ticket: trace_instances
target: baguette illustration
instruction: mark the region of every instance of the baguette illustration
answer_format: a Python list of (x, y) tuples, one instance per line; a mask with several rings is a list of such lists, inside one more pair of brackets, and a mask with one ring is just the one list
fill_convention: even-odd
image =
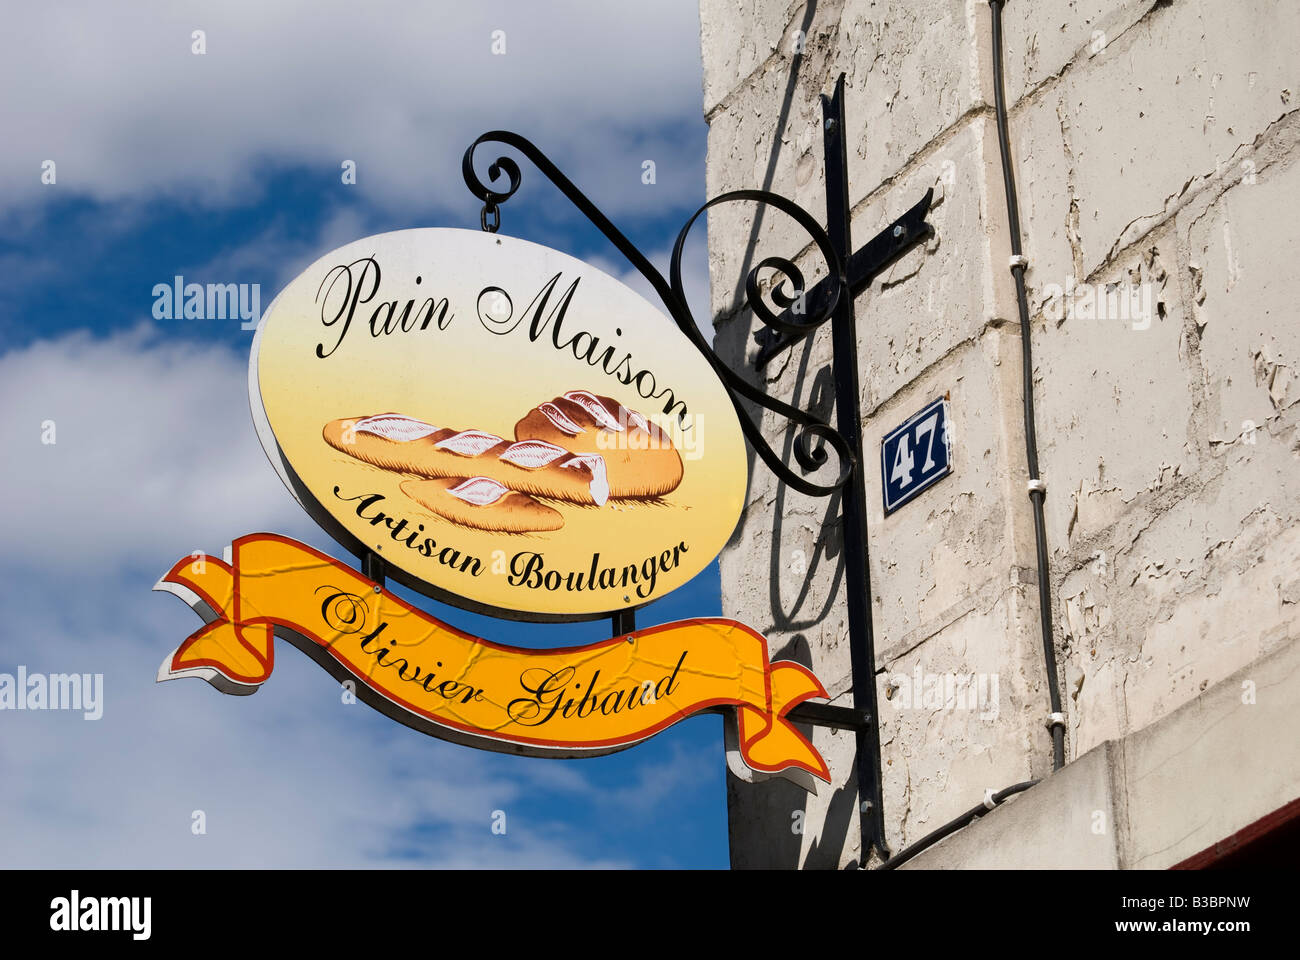
[(433, 513), (455, 523), (484, 531), (517, 533), (559, 530), (565, 522), (559, 512), (528, 495), (511, 491), (494, 479), (479, 476), (467, 478), (445, 478), (404, 481), (401, 485), (402, 492)]
[(680, 484), (683, 474), (682, 461), (668, 434), (641, 414), (612, 399), (576, 389), (536, 407), (515, 425), (515, 438), (520, 441), (540, 441), (560, 446), (575, 453), (599, 455), (604, 458), (611, 497), (615, 499), (650, 498), (668, 494)]
[(329, 445), (353, 457), (382, 468), (430, 478), (487, 478), (505, 486), (508, 490), (539, 497), (589, 505), (604, 506), (610, 495), (604, 458), (595, 454), (575, 454), (556, 445), (539, 441), (513, 442), (482, 431), (440, 428), (401, 414), (389, 413), (371, 416), (337, 419), (325, 425), (322, 436)]

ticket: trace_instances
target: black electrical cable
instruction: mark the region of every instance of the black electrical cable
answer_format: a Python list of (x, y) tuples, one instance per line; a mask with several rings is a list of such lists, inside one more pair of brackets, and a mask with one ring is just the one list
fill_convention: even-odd
[(991, 800), (993, 808), (983, 803), (974, 807), (891, 857), (878, 868), (882, 870), (894, 869), (946, 837), (973, 822), (1001, 804), (1007, 797), (1025, 791), (1041, 781), (1031, 780), (1012, 785), (992, 795)]
[[(1013, 259), (1011, 269), (1015, 282), (1021, 331), (1024, 420), (1028, 472), (1032, 482), (1040, 480), (1035, 425), (1032, 351), (1030, 321), (1016, 188), (1010, 153), (1003, 75), (1001, 12), (1005, 0), (988, 0), (991, 6), (995, 110)], [(1053, 770), (1060, 769), (1064, 764), (1064, 725), (1059, 720), (1062, 710), (1054, 646), (1049, 573), (1044, 511), (1045, 487), (1033, 482), (1029, 492), (1034, 517), (1041, 630), (1052, 717)]]
[[(1016, 189), (1010, 153), (1003, 75), (1001, 13), (1004, 0), (988, 0), (991, 7), (995, 109), (1013, 260), (1011, 270), (1015, 281), (1022, 343), (1022, 369), (1027, 465), (1031, 481), (1040, 481), (1035, 427), (1031, 331)], [(1062, 712), (1054, 647), (1044, 510), (1045, 487), (1035, 482), (1028, 489), (1034, 516), (1041, 630), (1052, 715), (1053, 769), (1058, 771), (1064, 764), (1064, 727), (1058, 720)], [(1036, 779), (1015, 784), (993, 794), (988, 802), (977, 805), (886, 860), (878, 869), (895, 869), (943, 839), (975, 821), (1013, 795), (1025, 791), (1041, 781)]]

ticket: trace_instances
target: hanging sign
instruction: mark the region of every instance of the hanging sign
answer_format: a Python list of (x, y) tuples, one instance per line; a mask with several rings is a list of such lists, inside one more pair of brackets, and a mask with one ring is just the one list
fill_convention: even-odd
[(484, 232), (441, 228), (404, 230), (359, 240), (323, 256), (285, 288), (270, 306), (256, 334), (250, 366), (250, 398), (262, 443), (286, 484), (311, 515), (350, 551), (380, 556), (390, 577), (439, 599), (494, 615), (536, 620), (589, 618), (649, 603), (686, 582), (710, 563), (731, 535), (743, 505), (748, 470), (743, 437), (729, 396), (705, 359), (667, 317), (622, 283), (581, 261), (537, 244)]
[(439, 738), (486, 749), (552, 757), (600, 755), (624, 749), (693, 714), (710, 709), (735, 708), (728, 737), (747, 771), (811, 776), (830, 782), (825, 761), (784, 715), (801, 701), (828, 696), (812, 673), (796, 662), (769, 662), (765, 639), (742, 624), (722, 619), (688, 620), (654, 627), (586, 646), (540, 650), (507, 646), (470, 636), (403, 602), (347, 566), (287, 537), (256, 533), (233, 542), (228, 563), (211, 556), (185, 557), (155, 586), (184, 598), (206, 622), (161, 664), (158, 680), (198, 676), (227, 694), (253, 694), (270, 675), (275, 659), (273, 637), (288, 639), (342, 681), (353, 681), (357, 696), (394, 719)]
[[(748, 467), (742, 434), (731, 400), (706, 360), (668, 319), (615, 279), (552, 249), (484, 232), (421, 228), (365, 238), (324, 256), (288, 285), (268, 308), (254, 339), (249, 375), (253, 419), (273, 466), (308, 513), (352, 553), (378, 556), (392, 579), (464, 607), (518, 619), (578, 620), (640, 606), (681, 585), (712, 561), (731, 533), (743, 506)], [(468, 635), (399, 599), (354, 569), (297, 541), (264, 532), (235, 539), (227, 561), (198, 553), (175, 564), (155, 588), (182, 597), (205, 621), (160, 666), (158, 681), (197, 676), (227, 694), (255, 693), (272, 672), (276, 636), (299, 647), (375, 709), (431, 736), (484, 749), (551, 757), (598, 755), (622, 750), (699, 711), (723, 712), (729, 768), (744, 780), (780, 774), (812, 790), (814, 778), (830, 782), (826, 762), (786, 717), (799, 702), (828, 695), (810, 671), (795, 662), (769, 662), (765, 639), (741, 623), (720, 619), (687, 620), (634, 631), (583, 647), (522, 649)]]

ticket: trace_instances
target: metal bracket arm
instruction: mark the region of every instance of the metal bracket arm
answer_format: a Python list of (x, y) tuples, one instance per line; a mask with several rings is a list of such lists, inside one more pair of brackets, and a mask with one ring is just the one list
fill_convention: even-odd
[(869, 713), (853, 708), (807, 702), (803, 702), (791, 709), (784, 717), (788, 720), (836, 729), (865, 730), (871, 727), (872, 719)]
[[(933, 193), (930, 188), (921, 200), (850, 256), (847, 265), (847, 278), (850, 295), (856, 296), (876, 278), (915, 245), (933, 235), (933, 228), (925, 219), (930, 209)], [(821, 316), (831, 312), (839, 285), (833, 278), (824, 278), (808, 291), (802, 302), (785, 309), (777, 318), (787, 327), (798, 325), (805, 315)], [(770, 360), (784, 349), (804, 339), (815, 328), (811, 326), (799, 332), (789, 332), (781, 327), (764, 327), (755, 335), (761, 348), (753, 364), (760, 371)]]

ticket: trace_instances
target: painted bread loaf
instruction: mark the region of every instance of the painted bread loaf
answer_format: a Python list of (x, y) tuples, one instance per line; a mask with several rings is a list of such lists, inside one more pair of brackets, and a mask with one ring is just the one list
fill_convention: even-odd
[(486, 478), (502, 484), (511, 491), (581, 504), (602, 506), (610, 496), (604, 459), (598, 454), (575, 454), (556, 445), (534, 440), (513, 442), (482, 431), (441, 429), (420, 420), (392, 413), (339, 419), (325, 425), (322, 436), (329, 445), (349, 455), (382, 468), (430, 478)]
[(604, 459), (611, 498), (651, 498), (665, 495), (678, 487), (683, 475), (682, 461), (668, 434), (641, 414), (622, 405), (615, 400), (585, 391), (571, 391), (531, 410), (515, 427), (515, 438), (520, 441), (541, 441), (562, 447), (575, 453), (599, 455)]
[(517, 533), (549, 531), (559, 529), (564, 525), (560, 512), (528, 495), (508, 490), (504, 485), (493, 479), (479, 476), (466, 478), (409, 479), (401, 484), (401, 491), (413, 500), (440, 517), (461, 525), (487, 531)]

